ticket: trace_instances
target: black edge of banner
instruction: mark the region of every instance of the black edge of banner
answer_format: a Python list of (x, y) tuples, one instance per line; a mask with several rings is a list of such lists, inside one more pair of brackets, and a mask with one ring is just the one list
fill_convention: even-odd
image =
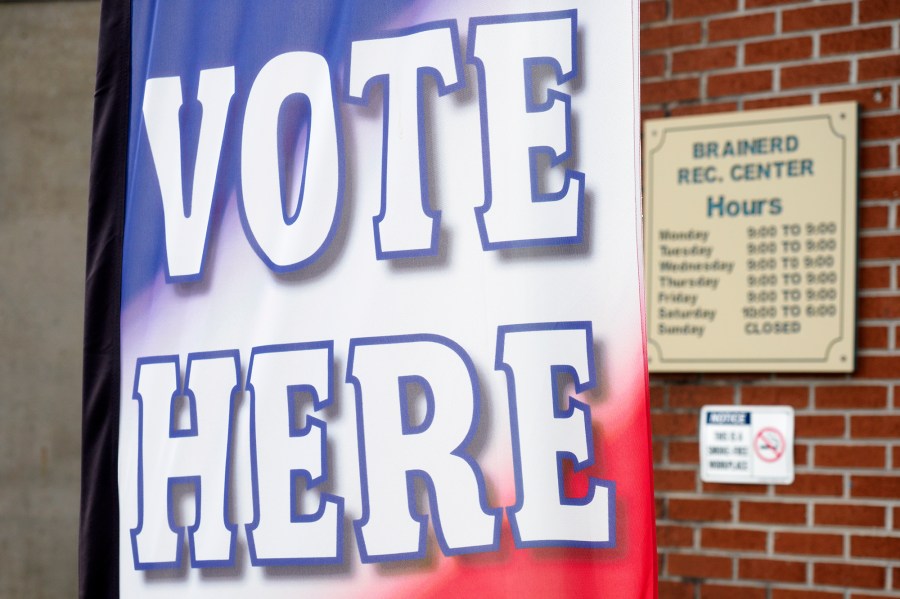
[(131, 2), (103, 0), (101, 4), (98, 56), (96, 79), (88, 213), (88, 235), (86, 259), (83, 382), (81, 501), (79, 537), (79, 596), (83, 598), (119, 598), (119, 520), (117, 467), (120, 379), (120, 327), (122, 252), (126, 186), (131, 53)]

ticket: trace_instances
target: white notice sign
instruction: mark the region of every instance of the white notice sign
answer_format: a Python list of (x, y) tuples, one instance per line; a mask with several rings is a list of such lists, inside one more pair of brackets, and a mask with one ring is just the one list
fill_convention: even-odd
[(792, 407), (774, 406), (703, 406), (700, 417), (701, 481), (706, 482), (761, 484), (791, 484), (794, 478), (793, 440), (794, 436), (794, 411)]

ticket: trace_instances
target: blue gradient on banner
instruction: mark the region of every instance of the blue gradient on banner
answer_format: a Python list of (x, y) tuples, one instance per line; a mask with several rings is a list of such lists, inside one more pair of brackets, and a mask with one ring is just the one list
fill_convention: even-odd
[[(343, 72), (341, 67), (351, 40), (371, 36), (408, 8), (416, 4), (418, 0), (252, 0), (171, 2), (134, 0), (133, 4), (131, 109), (129, 133), (129, 165), (124, 246), (122, 300), (123, 308), (165, 269), (165, 249), (162, 204), (157, 176), (143, 122), (142, 107), (145, 83), (150, 78), (179, 76), (182, 84), (183, 103), (180, 116), (184, 201), (190, 201), (202, 110), (196, 97), (201, 69), (235, 66), (235, 94), (230, 106), (214, 193), (207, 254), (214, 252), (225, 203), (233, 193), (240, 193), (240, 139), (244, 109), (251, 85), (262, 67), (276, 55), (294, 51), (309, 51), (324, 55), (335, 79)], [(286, 101), (283, 107), (279, 130), (296, 132), (293, 139), (280, 139), (282, 160), (291, 160), (293, 149), (309, 120), (300, 102)], [(282, 162), (283, 186), (287, 168)]]

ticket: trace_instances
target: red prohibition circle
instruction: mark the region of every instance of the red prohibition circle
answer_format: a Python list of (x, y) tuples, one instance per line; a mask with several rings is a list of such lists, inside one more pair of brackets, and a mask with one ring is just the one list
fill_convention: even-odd
[[(754, 451), (759, 458), (767, 462), (774, 462), (781, 458), (785, 451), (786, 445), (783, 435), (780, 431), (772, 427), (767, 427), (762, 429), (758, 432), (754, 441)], [(770, 450), (774, 453), (767, 456), (762, 453), (763, 449)]]

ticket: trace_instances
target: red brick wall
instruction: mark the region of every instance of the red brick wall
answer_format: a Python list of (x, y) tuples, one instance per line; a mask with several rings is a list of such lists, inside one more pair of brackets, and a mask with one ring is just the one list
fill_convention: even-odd
[[(651, 375), (661, 597), (752, 599), (857, 599), (900, 596), (900, 146), (900, 0), (646, 0), (642, 2), (642, 108), (645, 118), (853, 100), (860, 102), (860, 220), (857, 366), (854, 375)], [(789, 486), (702, 484), (698, 472), (698, 411), (703, 404), (788, 404), (796, 409), (796, 482)]]

